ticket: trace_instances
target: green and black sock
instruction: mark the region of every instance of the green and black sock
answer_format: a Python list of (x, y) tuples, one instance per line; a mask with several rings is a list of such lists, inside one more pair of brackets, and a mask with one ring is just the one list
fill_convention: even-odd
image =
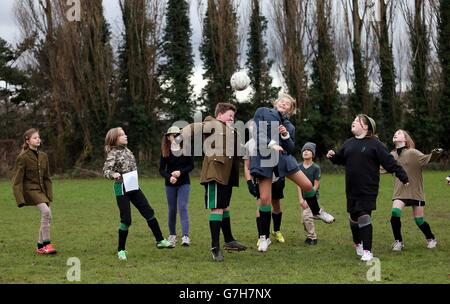
[(215, 214), (211, 213), (209, 216), (209, 221), (211, 237), (211, 248), (220, 248), (220, 230), (222, 225), (222, 221), (223, 215), (221, 214)]
[(232, 234), (231, 227), (230, 215), (230, 211), (224, 211), (222, 220), (221, 222), (221, 226), (224, 237), (224, 241), (228, 243), (234, 240), (234, 238)]

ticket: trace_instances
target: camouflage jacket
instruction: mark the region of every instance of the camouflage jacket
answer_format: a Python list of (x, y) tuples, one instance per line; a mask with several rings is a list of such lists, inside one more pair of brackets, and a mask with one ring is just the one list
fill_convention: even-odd
[[(103, 170), (104, 176), (108, 179), (112, 180), (115, 179), (111, 176), (116, 172), (122, 174), (137, 170), (137, 167), (134, 155), (128, 148), (121, 146), (115, 147), (107, 154), (106, 160), (104, 164)], [(122, 178), (119, 180), (122, 181)]]

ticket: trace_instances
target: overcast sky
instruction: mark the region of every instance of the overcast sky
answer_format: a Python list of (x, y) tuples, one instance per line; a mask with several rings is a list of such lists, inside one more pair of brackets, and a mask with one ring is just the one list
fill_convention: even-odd
[[(18, 28), (14, 13), (14, 6), (17, 0), (0, 0), (1, 5), (0, 14), (0, 37), (14, 45), (20, 41), (20, 32)], [(195, 86), (195, 92), (198, 94), (204, 83), (201, 76), (202, 72), (201, 62), (199, 58), (198, 49), (201, 42), (201, 23), (199, 19), (197, 4), (198, 0), (188, 0), (191, 4), (190, 16), (191, 20), (191, 27), (193, 31), (192, 42), (195, 58), (194, 80)], [(105, 16), (111, 27), (113, 35), (112, 44), (114, 48), (117, 48), (122, 30), (122, 22), (119, 4), (119, 0), (103, 0), (103, 4), (105, 11)], [(397, 49), (399, 41), (407, 43), (407, 37), (403, 30), (398, 30), (402, 25), (401, 17), (397, 16), (400, 21), (396, 21), (396, 30), (394, 46), (394, 56), (396, 60), (396, 66), (397, 74), (400, 70), (402, 75), (407, 73), (404, 63), (400, 69), (397, 63), (402, 61), (401, 57), (405, 56), (405, 48)], [(270, 13), (266, 12), (269, 6), (269, 0), (262, 0), (262, 4), (263, 14), (269, 19), (269, 25), (268, 40), (273, 39), (273, 35), (270, 31), (272, 27)], [(239, 64), (242, 67), (245, 63), (245, 37), (241, 37), (242, 41), (239, 52), (241, 53)], [(280, 77), (277, 67), (274, 65), (271, 73), (274, 79), (274, 85), (280, 86)], [(240, 16), (241, 27), (246, 29), (248, 21), (248, 16)], [(347, 87), (342, 77), (338, 87), (341, 92), (346, 92)], [(240, 11), (248, 11), (245, 6), (247, 6), (247, 0), (240, 0), (242, 9)], [(338, 10), (340, 6), (336, 1)], [(244, 34), (246, 30), (241, 29)], [(404, 79), (404, 75), (400, 78)]]

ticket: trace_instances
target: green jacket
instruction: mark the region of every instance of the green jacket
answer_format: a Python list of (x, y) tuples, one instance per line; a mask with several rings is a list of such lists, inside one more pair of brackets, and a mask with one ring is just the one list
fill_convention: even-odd
[(39, 152), (37, 157), (33, 151), (27, 149), (19, 154), (16, 160), (13, 175), (13, 183), (12, 187), (16, 202), (18, 206), (27, 205), (37, 205), (43, 203), (49, 203), (53, 201), (52, 183), (49, 171), (49, 163), (47, 154), (43, 152)]
[(231, 177), (233, 163), (235, 167), (235, 175), (231, 180), (235, 181), (231, 186), (239, 187), (239, 159), (240, 137), (235, 129), (228, 126), (224, 123), (208, 115), (202, 123), (193, 123), (183, 128), (181, 133), (184, 143), (195, 135), (202, 134), (203, 153), (205, 154), (203, 161), (201, 175), (201, 183), (204, 184), (214, 181), (223, 185), (228, 185)]

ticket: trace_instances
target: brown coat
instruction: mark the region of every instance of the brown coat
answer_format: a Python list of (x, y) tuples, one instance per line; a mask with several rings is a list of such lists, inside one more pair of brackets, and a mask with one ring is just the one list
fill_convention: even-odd
[[(182, 129), (182, 137), (185, 142), (189, 137), (193, 136), (197, 133), (202, 133), (205, 150), (205, 155), (203, 161), (201, 175), (201, 183), (204, 184), (213, 181), (223, 185), (228, 185), (231, 178), (232, 168), (234, 163), (236, 176), (231, 179), (236, 182), (229, 186), (238, 186), (239, 174), (239, 157), (243, 153), (238, 153), (240, 146), (240, 138), (236, 130), (232, 128), (212, 117), (208, 115), (202, 123), (196, 123), (188, 125)], [(235, 142), (227, 142), (227, 139), (233, 141)]]
[(37, 158), (33, 151), (27, 149), (19, 154), (16, 160), (13, 178), (13, 191), (17, 205), (19, 206), (26, 205), (31, 206), (43, 203), (49, 203), (53, 200), (52, 183), (49, 171), (49, 164), (47, 154), (40, 151)]

